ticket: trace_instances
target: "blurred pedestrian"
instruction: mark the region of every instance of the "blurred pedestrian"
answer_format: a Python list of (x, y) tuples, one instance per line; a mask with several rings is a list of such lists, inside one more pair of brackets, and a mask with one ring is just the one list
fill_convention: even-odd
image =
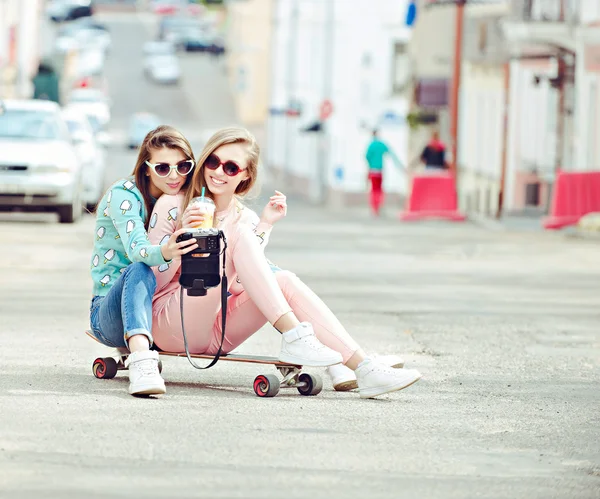
[(420, 157), (421, 162), (424, 164), (426, 169), (435, 170), (444, 170), (450, 168), (446, 160), (446, 146), (439, 138), (439, 133), (435, 130), (431, 136), (430, 140), (423, 150)]
[(60, 104), (59, 87), (59, 78), (51, 64), (45, 61), (44, 61), (39, 64), (37, 73), (32, 81), (33, 85), (33, 99), (49, 100)]
[(385, 154), (389, 155), (397, 167), (402, 167), (401, 162), (391, 149), (378, 136), (378, 130), (374, 129), (372, 133), (372, 139), (368, 147), (365, 155), (368, 165), (368, 171), (367, 180), (369, 183), (369, 202), (373, 215), (379, 216), (381, 206), (384, 200), (383, 181), (383, 167)]

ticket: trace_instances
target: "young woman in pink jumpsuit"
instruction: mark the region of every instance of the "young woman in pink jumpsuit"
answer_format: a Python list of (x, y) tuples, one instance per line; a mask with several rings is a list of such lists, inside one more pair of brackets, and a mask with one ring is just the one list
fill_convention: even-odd
[[(393, 369), (375, 358), (368, 358), (331, 311), (316, 294), (291, 272), (281, 271), (273, 273), (263, 253), (264, 246), (273, 225), (286, 214), (285, 196), (278, 192), (271, 198), (260, 217), (243, 205), (240, 198), (251, 190), (256, 180), (259, 160), (259, 148), (253, 136), (243, 128), (232, 127), (220, 130), (211, 137), (201, 153), (187, 192), (171, 196), (163, 195), (157, 201), (150, 220), (149, 237), (152, 244), (161, 244), (180, 228), (193, 227), (203, 220), (203, 213), (189, 202), (200, 194), (203, 187), (216, 206), (214, 226), (222, 230), (227, 238), (227, 273), (230, 284), (227, 311), (227, 328), (223, 348), (224, 352), (230, 352), (269, 322), (282, 334), (282, 346), (278, 356), (281, 360), (309, 366), (327, 366), (342, 363), (355, 372), (361, 398), (369, 398), (405, 388), (420, 379), (420, 373), (412, 369)], [(180, 309), (180, 260), (174, 260), (167, 265), (154, 269), (158, 285), (153, 300), (153, 335), (156, 345), (163, 350), (184, 351)], [(190, 353), (216, 354), (221, 337), (220, 302), (220, 288), (211, 288), (205, 297), (190, 297), (183, 293), (185, 325)]]

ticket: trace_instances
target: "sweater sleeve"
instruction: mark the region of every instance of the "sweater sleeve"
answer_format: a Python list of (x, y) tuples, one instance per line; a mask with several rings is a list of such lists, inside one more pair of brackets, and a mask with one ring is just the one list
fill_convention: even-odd
[(247, 222), (250, 226), (257, 237), (260, 245), (263, 252), (268, 243), (271, 232), (272, 232), (273, 226), (269, 224), (260, 222), (260, 219), (256, 213), (248, 208), (248, 215)]
[(142, 262), (149, 266), (157, 266), (166, 263), (162, 254), (159, 246), (152, 245), (149, 240), (142, 217), (142, 209), (141, 202), (135, 194), (135, 193), (129, 190), (117, 187), (113, 187), (107, 209), (113, 224), (118, 233), (121, 240), (126, 248), (129, 259), (133, 262)]
[[(251, 228), (257, 237), (261, 248), (263, 252), (268, 242), (273, 226), (265, 223), (260, 223), (260, 220), (257, 214), (253, 211), (246, 207), (244, 210), (244, 217), (241, 221), (241, 223), (246, 224)], [(232, 295), (236, 295), (242, 292), (244, 288), (238, 276), (235, 280), (230, 283), (229, 291)]]
[[(178, 196), (162, 195), (156, 203), (150, 219), (149, 230), (148, 234), (151, 243), (161, 246), (167, 242), (171, 236), (177, 229), (178, 214), (181, 210), (181, 206), (183, 201), (183, 196), (179, 195)], [(153, 269), (157, 282), (157, 292), (163, 289), (176, 279), (182, 261), (178, 258), (165, 263)]]

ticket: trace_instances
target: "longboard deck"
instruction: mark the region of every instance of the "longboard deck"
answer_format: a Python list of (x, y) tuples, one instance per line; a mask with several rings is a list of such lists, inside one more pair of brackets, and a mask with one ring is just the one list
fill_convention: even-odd
[[(275, 357), (254, 355), (234, 354), (228, 354), (219, 356), (219, 361), (224, 360), (222, 361), (245, 362), (250, 363), (274, 365), (278, 367), (294, 367), (301, 368), (301, 365), (287, 363), (281, 361)], [(205, 354), (190, 354), (190, 358), (212, 360), (215, 355)], [(179, 357), (187, 357), (185, 353), (166, 352), (158, 350), (159, 355)]]
[[(289, 367), (300, 368), (303, 366), (300, 365), (283, 362), (275, 357), (254, 355), (234, 354), (224, 354), (219, 357), (219, 361), (227, 361), (253, 363), (258, 364), (273, 365), (277, 367)], [(187, 358), (186, 353), (169, 352), (163, 351), (157, 349), (158, 353), (163, 356), (183, 357)], [(190, 354), (190, 358), (212, 360), (215, 355), (205, 354)], [(88, 330), (86, 330), (86, 334), (91, 338), (97, 342), (100, 343), (96, 337)]]

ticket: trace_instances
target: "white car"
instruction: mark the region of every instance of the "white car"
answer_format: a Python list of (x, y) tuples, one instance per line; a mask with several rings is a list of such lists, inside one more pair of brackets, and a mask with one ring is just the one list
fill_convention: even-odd
[(61, 223), (73, 223), (80, 218), (82, 211), (81, 197), (82, 189), (82, 167), (70, 138), (68, 128), (61, 115), (61, 109), (57, 103), (43, 100), (7, 100), (0, 101), (0, 208), (4, 210), (18, 208), (28, 211), (57, 211)]
[(93, 9), (91, 0), (49, 0), (49, 1), (46, 7), (46, 13), (51, 20), (58, 22), (70, 20), (86, 16), (91, 16), (93, 12)]
[(75, 78), (80, 79), (91, 76), (98, 76), (103, 74), (105, 62), (105, 54), (102, 50), (96, 49), (83, 49), (77, 53), (74, 59), (74, 65), (73, 73)]
[(98, 143), (91, 125), (85, 113), (75, 108), (65, 107), (61, 113), (68, 127), (71, 138), (80, 160), (82, 168), (83, 186), (82, 200), (88, 210), (93, 211), (104, 192), (104, 183), (106, 167), (105, 149)]
[(148, 41), (143, 46), (143, 68), (148, 75), (151, 67), (155, 62), (155, 58), (163, 56), (175, 56), (176, 52), (176, 48), (172, 43), (163, 41)]
[(180, 64), (176, 56), (172, 55), (160, 55), (152, 58), (148, 63), (146, 71), (150, 78), (159, 83), (166, 84), (173, 84), (179, 81), (181, 74)]
[(152, 113), (140, 112), (133, 115), (130, 120), (128, 134), (127, 143), (128, 149), (136, 149), (141, 145), (148, 132), (161, 125), (160, 119)]
[(107, 31), (91, 28), (81, 24), (76, 25), (69, 25), (60, 31), (55, 41), (55, 48), (57, 52), (62, 54), (72, 51), (88, 50), (93, 49), (99, 50), (105, 53), (111, 48), (111, 36)]
[(68, 106), (72, 107), (76, 107), (87, 115), (91, 122), (95, 133), (105, 128), (109, 122), (111, 117), (111, 113), (110, 109), (111, 103), (102, 90), (94, 88), (76, 88), (71, 91), (68, 97), (67, 102)]

